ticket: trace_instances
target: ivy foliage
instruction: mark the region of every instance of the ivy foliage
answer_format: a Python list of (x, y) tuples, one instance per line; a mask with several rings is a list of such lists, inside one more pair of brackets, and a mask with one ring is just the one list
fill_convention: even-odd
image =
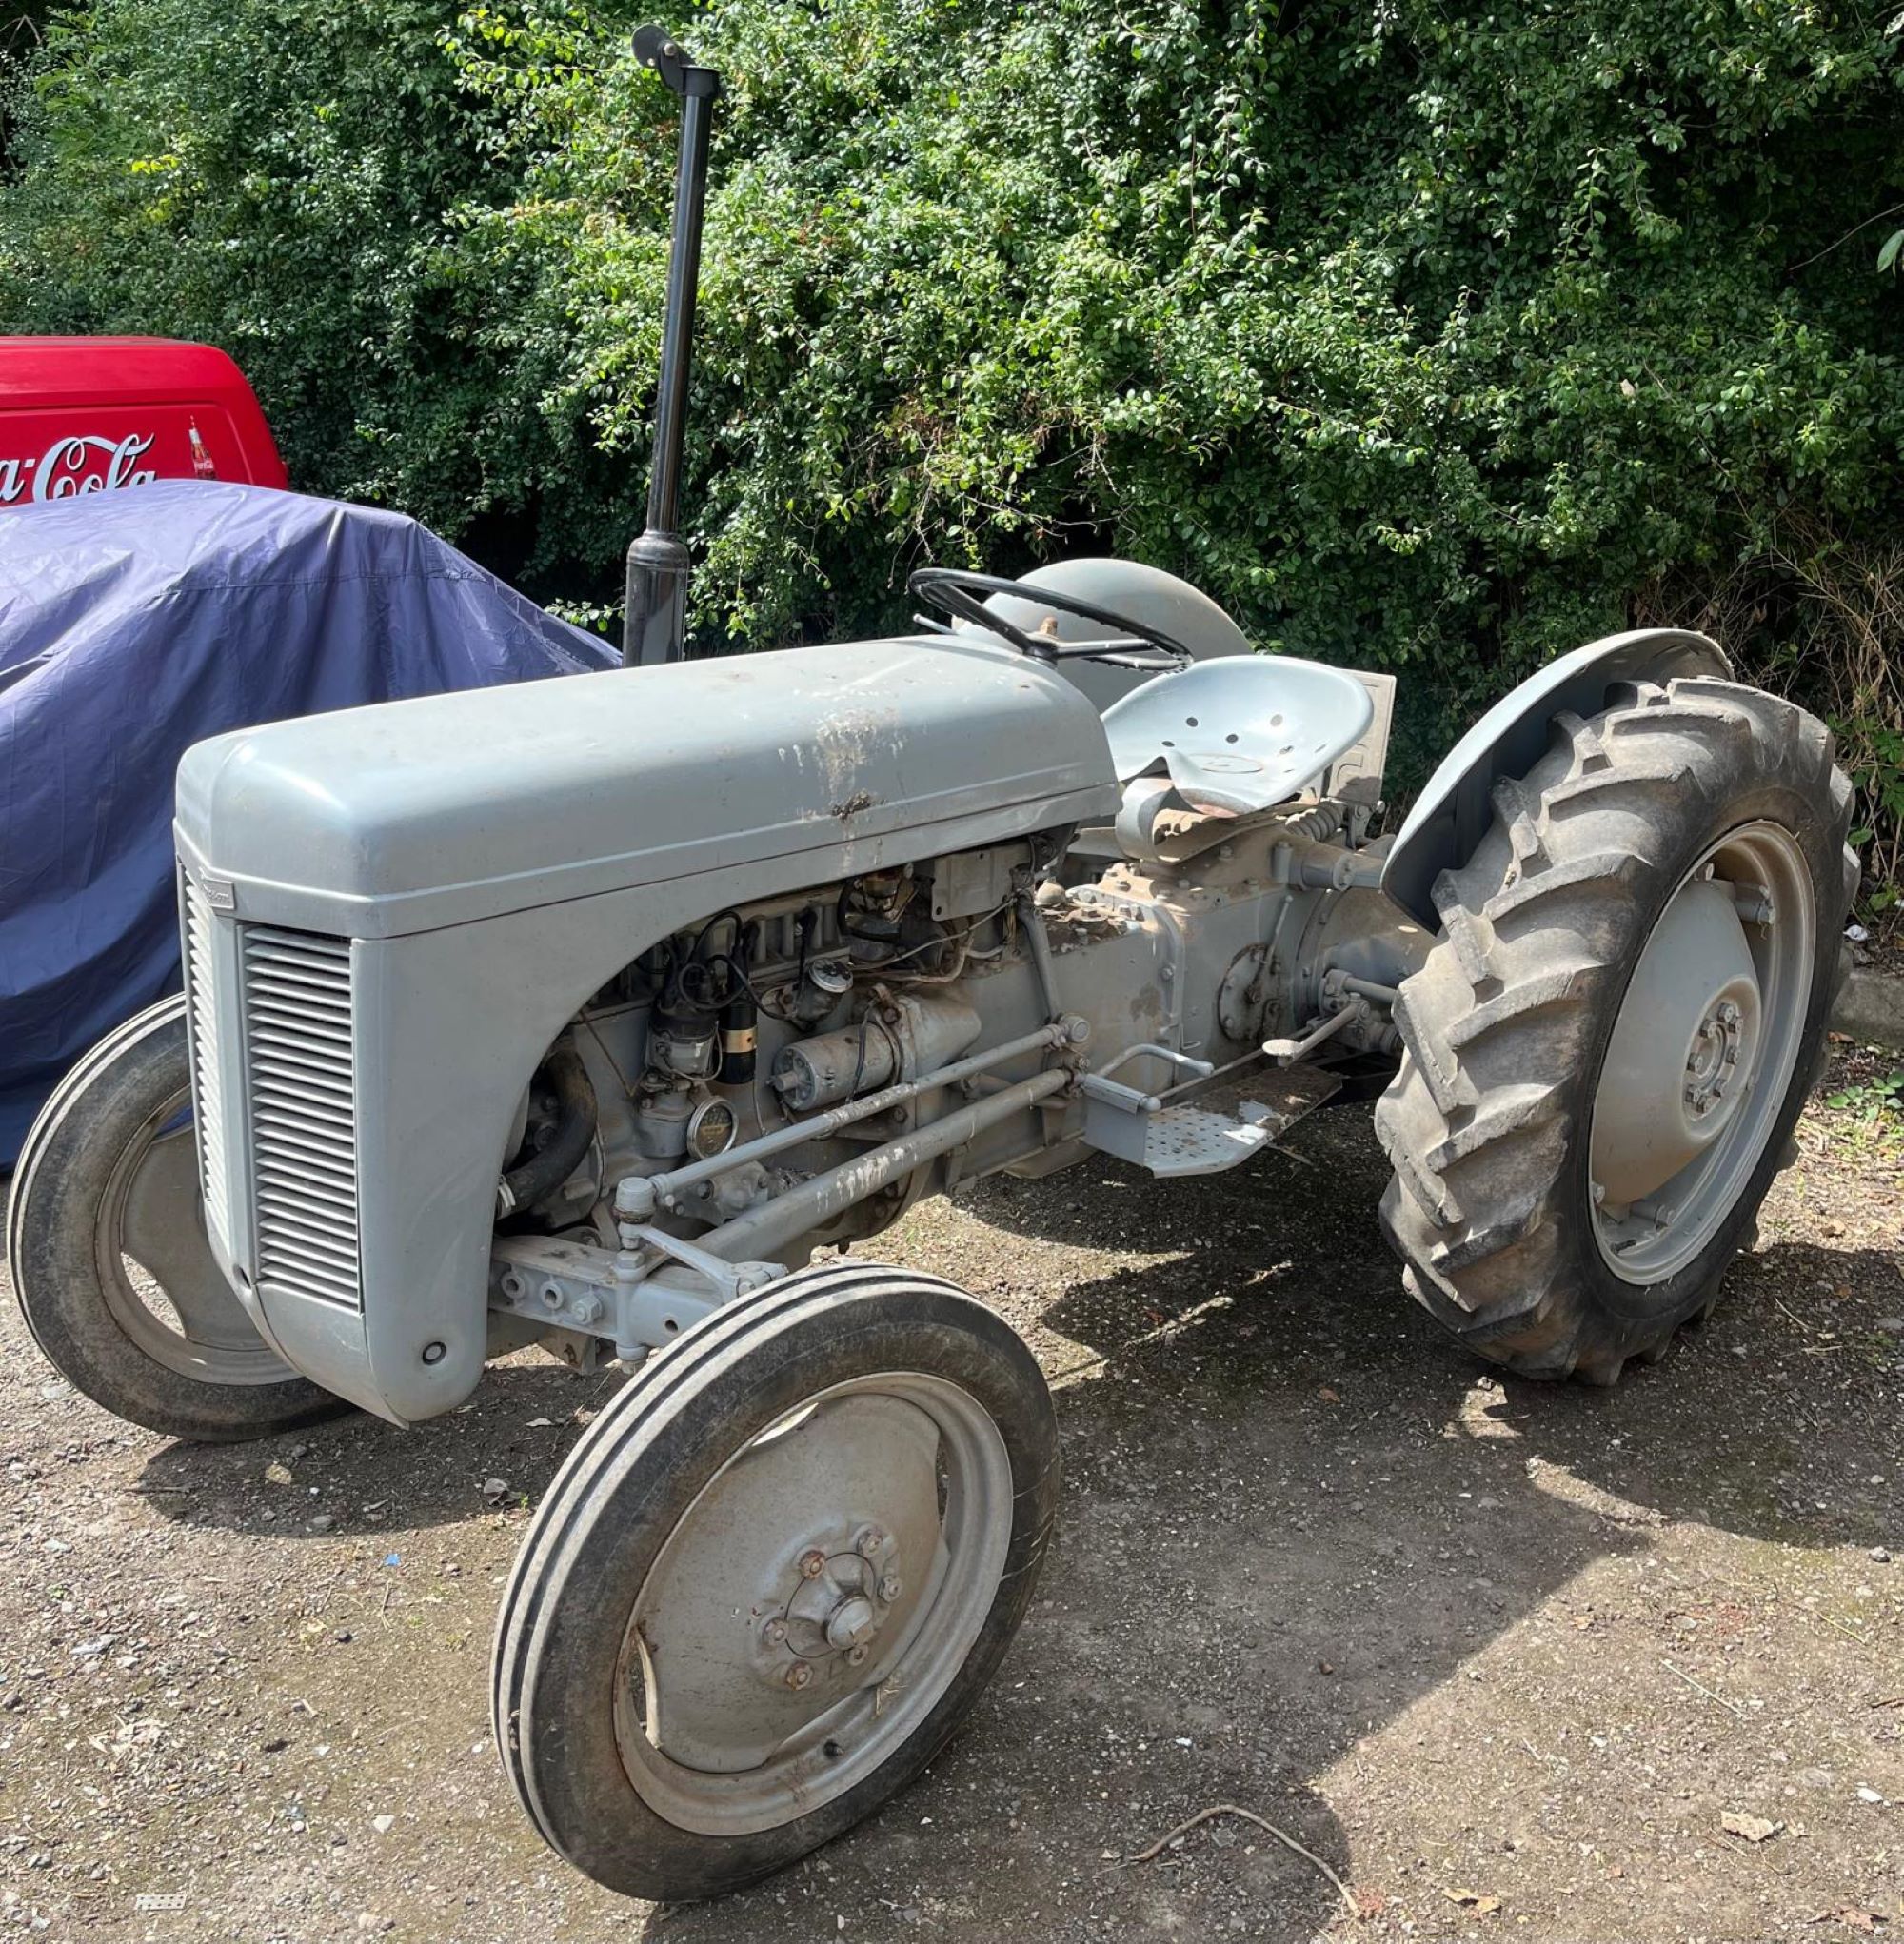
[[(1812, 0), (716, 0), (669, 23), (729, 80), (719, 116), (687, 464), (701, 637), (757, 645), (897, 620), (907, 568), (928, 558), (1009, 570), (1065, 550), (1124, 550), (1188, 575), (1261, 642), (1407, 676), (1418, 739), (1437, 740), (1528, 665), (1627, 620), (1636, 592), (1775, 560), (1791, 516), (1836, 535), (1894, 526), (1903, 508), (1904, 309), (1862, 227), (1904, 195), (1902, 72), (1885, 11)], [(674, 102), (625, 49), (638, 6), (415, 0), (97, 0), (55, 24), (0, 203), (0, 302), (17, 328), (149, 328), (222, 342), (252, 375), (303, 485), (403, 505), (547, 594), (608, 603), (642, 504), (674, 161)]]
[(295, 481), (315, 489), (394, 504), (457, 532), (493, 507), (527, 505), (539, 487), (531, 453), (546, 446), (541, 404), (509, 388), (526, 370), (482, 355), (509, 300), (468, 252), (447, 215), (462, 198), (493, 188), (492, 161), (505, 149), (508, 115), (466, 88), (443, 45), (457, 10), (429, 0), (105, 0), (52, 15), (28, 89), (17, 92), (9, 177), (0, 190), (0, 323), (6, 329), (149, 332), (209, 340), (230, 349), (261, 395)]

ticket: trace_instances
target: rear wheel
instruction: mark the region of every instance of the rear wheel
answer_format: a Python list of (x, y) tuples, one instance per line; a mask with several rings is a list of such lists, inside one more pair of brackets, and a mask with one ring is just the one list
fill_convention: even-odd
[(1496, 822), (1471, 860), (1434, 886), (1444, 933), (1397, 1003), (1405, 1057), (1376, 1118), (1396, 1171), (1382, 1212), (1412, 1293), (1476, 1351), (1527, 1375), (1616, 1381), (1628, 1358), (1659, 1356), (1681, 1323), (1704, 1314), (1780, 1165), (1821, 1056), (1855, 863), (1844, 846), (1851, 795), (1823, 725), (1795, 706), (1736, 684), (1689, 680), (1635, 688), (1592, 722), (1560, 715), (1549, 753), (1527, 777), (1496, 785)]
[(533, 1520), (503, 1603), (494, 1666), (494, 1726), (521, 1803), (555, 1851), (611, 1890), (667, 1902), (704, 1897), (756, 1881), (846, 1830), (919, 1774), (978, 1698), (1025, 1614), (1052, 1526), (1057, 1490), (1056, 1421), (1038, 1364), (1005, 1323), (949, 1282), (856, 1262), (805, 1270), (719, 1310), (642, 1369), (578, 1442)]
[(343, 1412), (350, 1406), (300, 1376), (265, 1343), (217, 1265), (204, 1231), (189, 1111), (189, 1081), (184, 1000), (174, 997), (143, 1012), (85, 1055), (51, 1097), (23, 1145), (9, 1209), (7, 1253), (15, 1293), (33, 1338), (72, 1385), (116, 1415), (166, 1435), (205, 1441), (235, 1441), (296, 1428)]

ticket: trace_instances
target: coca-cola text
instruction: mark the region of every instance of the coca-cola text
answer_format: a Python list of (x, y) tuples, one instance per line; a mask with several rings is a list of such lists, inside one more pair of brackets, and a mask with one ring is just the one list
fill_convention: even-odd
[(11, 505), (26, 496), (38, 503), (148, 483), (156, 478), (156, 471), (138, 467), (137, 463), (153, 446), (153, 435), (129, 434), (117, 440), (88, 434), (74, 434), (55, 440), (41, 456), (0, 458), (0, 506)]

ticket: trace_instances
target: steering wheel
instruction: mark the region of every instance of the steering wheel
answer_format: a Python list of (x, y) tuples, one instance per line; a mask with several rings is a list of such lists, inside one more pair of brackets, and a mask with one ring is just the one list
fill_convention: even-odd
[[(946, 613), (993, 632), (1023, 655), (1052, 665), (1066, 659), (1089, 660), (1147, 672), (1176, 672), (1189, 665), (1195, 658), (1183, 644), (1158, 628), (1055, 589), (965, 570), (930, 566), (909, 575), (908, 593)], [(1070, 643), (1040, 631), (1026, 632), (985, 605), (982, 596), (1003, 594), (1097, 624), (1115, 631), (1102, 640)], [(920, 615), (921, 622), (939, 632), (950, 632), (946, 625)]]

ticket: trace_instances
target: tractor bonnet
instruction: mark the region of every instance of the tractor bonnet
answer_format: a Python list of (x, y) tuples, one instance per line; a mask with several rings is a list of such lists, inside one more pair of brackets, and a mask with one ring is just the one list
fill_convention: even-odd
[(1103, 730), (1088, 700), (1061, 677), (998, 645), (941, 638), (870, 641), (597, 674), (324, 715), (228, 734), (192, 746), (178, 770), (177, 828), (181, 852), (200, 874), (228, 885), (239, 916), (364, 938), (392, 936), (808, 851), (830, 853), (823, 876), (837, 869), (837, 845), (850, 841), (863, 868), (879, 868), (890, 839), (915, 856), (933, 825), (978, 815), (999, 820), (998, 835), (1114, 814), (1119, 797)]

